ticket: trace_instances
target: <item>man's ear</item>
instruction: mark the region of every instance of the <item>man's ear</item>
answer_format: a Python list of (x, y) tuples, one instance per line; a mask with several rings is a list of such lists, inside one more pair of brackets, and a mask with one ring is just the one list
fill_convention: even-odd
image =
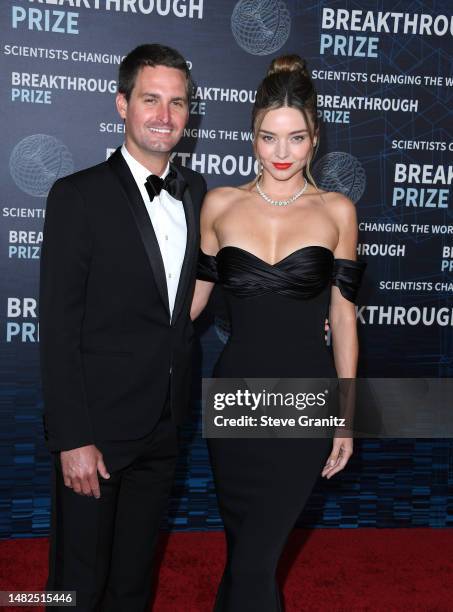
[(122, 93), (118, 93), (116, 96), (116, 104), (117, 110), (120, 116), (123, 120), (126, 118), (128, 104), (125, 95)]

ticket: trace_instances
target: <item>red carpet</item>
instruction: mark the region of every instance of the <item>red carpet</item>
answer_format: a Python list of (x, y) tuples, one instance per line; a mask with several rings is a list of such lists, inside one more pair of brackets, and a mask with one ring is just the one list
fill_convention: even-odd
[[(329, 612), (372, 611), (393, 612), (400, 611), (453, 612), (453, 530), (415, 529), (320, 529), (309, 532), (297, 530), (292, 535), (280, 567), (279, 576), (284, 587), (286, 611)], [(160, 553), (161, 564), (153, 612), (211, 612), (216, 587), (223, 567), (224, 549), (223, 534), (219, 532), (179, 533), (162, 538)], [(42, 590), (46, 578), (47, 540), (43, 539), (0, 541), (0, 590)], [(1, 610), (39, 610), (21, 607)]]

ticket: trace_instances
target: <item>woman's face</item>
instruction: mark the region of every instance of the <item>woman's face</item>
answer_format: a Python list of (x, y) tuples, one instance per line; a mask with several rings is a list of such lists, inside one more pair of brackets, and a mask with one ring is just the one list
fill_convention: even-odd
[[(284, 107), (272, 110), (266, 113), (255, 138), (255, 148), (257, 156), (263, 164), (263, 173), (268, 173), (276, 180), (285, 181), (300, 173), (306, 165), (312, 150), (312, 145), (304, 116), (301, 111), (295, 108)], [(313, 144), (316, 144), (316, 135)]]

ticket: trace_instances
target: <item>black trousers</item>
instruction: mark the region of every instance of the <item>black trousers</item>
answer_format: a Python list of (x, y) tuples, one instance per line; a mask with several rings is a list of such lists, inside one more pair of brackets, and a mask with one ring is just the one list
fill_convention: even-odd
[(101, 497), (97, 499), (76, 494), (63, 483), (59, 453), (54, 456), (53, 475), (51, 542), (47, 590), (75, 590), (77, 597), (76, 610), (87, 612), (95, 611), (112, 612), (142, 612), (149, 609), (153, 556), (161, 522), (173, 481), (178, 449), (177, 427), (172, 423), (167, 403), (159, 421), (151, 433), (139, 440), (99, 445), (111, 478), (106, 480), (99, 476)]

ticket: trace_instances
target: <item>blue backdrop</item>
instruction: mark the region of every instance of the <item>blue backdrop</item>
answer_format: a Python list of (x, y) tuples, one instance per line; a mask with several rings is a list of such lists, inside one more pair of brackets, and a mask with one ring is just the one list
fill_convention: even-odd
[[(452, 178), (452, 19), (451, 0), (357, 2), (346, 0), (135, 0), (4, 0), (0, 6), (2, 28), (0, 90), (3, 111), (2, 150), (0, 341), (1, 406), (0, 411), (0, 538), (47, 534), (49, 526), (49, 457), (42, 436), (38, 354), (39, 330), (37, 311), (39, 257), (46, 195), (54, 179), (105, 159), (123, 140), (123, 127), (114, 106), (118, 65), (123, 55), (141, 42), (159, 42), (177, 47), (189, 60), (197, 86), (190, 124), (175, 154), (176, 160), (204, 173), (210, 187), (247, 182), (254, 174), (249, 125), (255, 90), (273, 56), (297, 52), (307, 59), (317, 88), (323, 133), (313, 173), (322, 187), (346, 193), (356, 204), (360, 223), (359, 257), (369, 262), (357, 309), (361, 344), (360, 376), (453, 376), (453, 228), (451, 194)], [(448, 526), (452, 521), (452, 445), (450, 440), (361, 440), (347, 470), (330, 482), (320, 482), (301, 518), (300, 525), (346, 527)], [(199, 403), (195, 392), (193, 425), (184, 430), (184, 448), (166, 525), (176, 530), (221, 528), (204, 440), (199, 431)], [(219, 294), (198, 326), (200, 374), (209, 375), (228, 332)]]

